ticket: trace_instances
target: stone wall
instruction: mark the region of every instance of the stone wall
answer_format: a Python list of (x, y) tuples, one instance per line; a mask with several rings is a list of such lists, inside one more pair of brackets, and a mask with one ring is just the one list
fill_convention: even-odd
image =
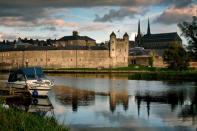
[[(22, 67), (27, 67), (38, 66), (44, 68), (111, 68), (124, 67), (128, 67), (128, 54), (129, 42), (129, 38), (127, 34), (125, 34), (123, 38), (124, 39), (118, 39), (114, 36), (113, 41), (111, 37), (110, 38), (110, 49), (100, 50), (89, 49), (79, 50), (58, 49), (48, 50), (36, 50), (16, 51), (0, 52), (0, 69), (10, 69)], [(85, 43), (82, 41), (78, 41), (78, 42), (81, 46)], [(111, 45), (113, 45), (113, 51), (111, 47)], [(86, 41), (87, 44), (90, 41)], [(94, 42), (96, 41), (92, 41), (90, 42)], [(112, 52), (114, 53), (112, 56)], [(59, 45), (63, 46), (62, 44)]]
[(151, 66), (149, 64), (149, 60), (150, 56), (147, 56), (144, 55), (140, 56), (129, 56), (129, 60), (128, 58), (129, 64), (136, 64), (146, 66)]
[(41, 51), (16, 51), (4, 52), (0, 52), (0, 68), (3, 69), (10, 69), (22, 67), (39, 66), (45, 68), (107, 68), (124, 67), (128, 66), (128, 58), (120, 56), (115, 58), (117, 60), (112, 60), (114, 59), (109, 57), (109, 50), (43, 50)]
[(142, 55), (140, 56), (129, 56), (128, 63), (131, 64), (136, 64), (146, 66), (151, 66), (149, 62), (150, 58), (153, 57), (153, 67), (165, 67), (168, 65), (166, 64), (165, 64), (162, 57), (160, 56), (152, 56), (146, 55)]

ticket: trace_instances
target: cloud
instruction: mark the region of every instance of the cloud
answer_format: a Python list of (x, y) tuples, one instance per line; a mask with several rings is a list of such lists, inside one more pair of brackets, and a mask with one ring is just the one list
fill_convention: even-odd
[(0, 32), (0, 41), (7, 40), (13, 40), (17, 38), (18, 38), (18, 36), (14, 34), (5, 34)]
[(191, 6), (184, 8), (179, 8), (181, 9), (173, 7), (172, 7), (165, 10), (164, 11), (160, 16), (156, 18), (154, 22), (156, 23), (156, 22), (168, 25), (170, 24), (174, 24), (179, 22), (187, 20), (191, 20), (192, 18), (192, 16), (196, 15), (196, 13), (197, 5), (193, 5), (195, 6)]
[(171, 5), (173, 4), (177, 6), (178, 7), (182, 7), (187, 6), (193, 2), (192, 0), (71, 0), (73, 1), (67, 0), (27, 0), (19, 0), (15, 1), (11, 0), (0, 0), (0, 3), (1, 7), (10, 8), (10, 7), (12, 8), (16, 7), (17, 8), (21, 8), (25, 7), (34, 9), (35, 7), (38, 8), (42, 8), (42, 7), (46, 8), (53, 7), (57, 8), (68, 7), (88, 7), (105, 6), (134, 6), (143, 6), (162, 5)]
[(145, 10), (145, 9), (130, 7), (132, 8), (126, 7), (121, 7), (119, 10), (111, 9), (108, 14), (106, 14), (102, 17), (101, 17), (97, 15), (96, 14), (96, 18), (93, 20), (96, 22), (107, 22), (107, 21), (111, 22), (115, 20), (122, 20), (126, 17), (131, 17), (129, 18), (135, 17), (135, 15), (141, 14), (146, 11)]
[(78, 29), (80, 32), (89, 31), (101, 31), (108, 32), (112, 26), (111, 25), (99, 24), (95, 23), (97, 24), (93, 23), (95, 24), (86, 24), (80, 25)]
[(32, 27), (47, 26), (51, 26), (66, 27), (75, 27), (79, 26), (79, 24), (70, 22), (67, 22), (63, 20), (50, 18), (40, 19), (33, 21), (23, 21), (19, 18), (21, 17), (3, 17), (1, 18), (0, 19), (0, 24), (1, 26), (12, 27)]

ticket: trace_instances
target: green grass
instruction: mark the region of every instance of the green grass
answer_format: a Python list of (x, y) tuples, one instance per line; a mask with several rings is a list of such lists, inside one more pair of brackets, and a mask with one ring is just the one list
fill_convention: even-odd
[(154, 71), (157, 69), (153, 67), (148, 67), (140, 65), (129, 65), (128, 67), (114, 68), (113, 69), (109, 68), (104, 68), (100, 69), (94, 68), (56, 68), (58, 69), (50, 68), (43, 68), (43, 70), (55, 70), (59, 71), (63, 70), (61, 71), (65, 70), (69, 70), (84, 71), (98, 71), (96, 70), (105, 71), (137, 71), (135, 70), (140, 71)]
[(47, 118), (34, 114), (29, 113), (22, 111), (21, 111), (14, 109), (11, 108), (7, 109), (3, 107), (2, 108), (0, 103), (0, 130), (11, 131), (68, 131), (68, 130), (65, 126), (61, 125), (60, 126), (55, 118)]

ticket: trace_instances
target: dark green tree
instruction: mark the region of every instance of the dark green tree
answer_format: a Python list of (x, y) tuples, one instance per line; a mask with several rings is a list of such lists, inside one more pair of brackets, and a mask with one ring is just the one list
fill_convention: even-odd
[(189, 58), (186, 51), (185, 50), (182, 46), (175, 44), (173, 44), (173, 45), (168, 48), (170, 49), (165, 50), (164, 53), (164, 61), (167, 62), (168, 66), (169, 69), (181, 71), (187, 69), (189, 65)]
[(193, 16), (193, 18), (191, 22), (189, 22), (185, 21), (178, 24), (178, 27), (181, 29), (182, 33), (181, 35), (185, 37), (186, 38), (188, 42), (188, 46), (187, 49), (189, 50), (189, 54), (191, 54), (193, 58), (193, 59), (197, 60), (197, 16)]

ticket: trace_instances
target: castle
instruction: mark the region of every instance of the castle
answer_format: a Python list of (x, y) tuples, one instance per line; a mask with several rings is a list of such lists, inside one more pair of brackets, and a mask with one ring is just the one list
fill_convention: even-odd
[(8, 70), (23, 67), (39, 66), (43, 68), (107, 68), (128, 67), (128, 55), (129, 37), (127, 33), (125, 33), (122, 39), (116, 37), (114, 32), (111, 33), (110, 38), (110, 43), (109, 48), (95, 45), (95, 40), (90, 38), (86, 36), (79, 36), (77, 32), (73, 32), (73, 36), (65, 37), (61, 38), (55, 42), (55, 46), (42, 46), (26, 45), (28, 46), (22, 45), (0, 45), (0, 70)]

